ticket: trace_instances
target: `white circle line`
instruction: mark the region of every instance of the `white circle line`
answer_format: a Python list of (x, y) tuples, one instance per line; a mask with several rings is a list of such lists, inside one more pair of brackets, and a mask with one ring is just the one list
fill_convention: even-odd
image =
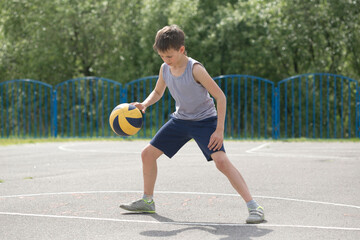
[(316, 229), (333, 230), (356, 231), (360, 231), (360, 228), (335, 227), (325, 226), (320, 226), (298, 225), (293, 225), (271, 224), (266, 224), (268, 223), (262, 224), (253, 225), (245, 224), (229, 223), (195, 222), (179, 222), (175, 221), (163, 222), (156, 221), (138, 220), (117, 219), (111, 218), (84, 217), (75, 216), (55, 215), (34, 214), (26, 213), (4, 212), (0, 212), (0, 215), (22, 216), (29, 217), (40, 217), (55, 218), (70, 219), (89, 220), (102, 221), (119, 222), (138, 223), (159, 224), (180, 225), (203, 226), (225, 226), (248, 227), (269, 227), (292, 228), (309, 228)]
[(134, 151), (119, 151), (107, 150), (103, 150), (85, 149), (73, 149), (68, 147), (74, 147), (78, 144), (66, 144), (64, 145), (58, 146), (58, 149), (63, 151), (70, 152), (75, 152), (92, 153), (114, 153), (131, 154), (139, 154), (142, 152)]
[[(14, 195), (0, 196), (0, 198), (5, 198), (26, 197), (40, 196), (53, 195), (60, 195), (83, 194), (88, 194), (111, 193), (143, 193), (143, 191), (129, 190), (125, 191), (92, 191), (70, 192), (64, 192), (44, 193), (26, 194)], [(281, 197), (263, 196), (254, 196), (252, 197), (258, 198), (269, 199), (289, 201), (294, 201), (299, 202), (319, 204), (337, 206), (342, 207), (346, 207), (360, 209), (360, 206), (346, 204), (326, 202), (320, 201), (309, 200), (290, 198)], [(166, 191), (156, 191), (156, 193), (161, 194), (176, 194), (185, 195), (183, 194), (190, 195), (204, 195), (221, 196), (225, 196), (238, 197), (239, 195), (238, 194), (218, 193), (193, 192), (186, 192)]]
[[(64, 145), (58, 146), (58, 149), (62, 151), (69, 152), (89, 153), (107, 153), (126, 154), (132, 154), (139, 155), (140, 157), (141, 152), (139, 151), (125, 151), (107, 150), (83, 149), (73, 149), (68, 147), (75, 147), (75, 144), (68, 144)], [(180, 156), (203, 156), (203, 154), (201, 153), (184, 153), (180, 152), (175, 155)], [(233, 156), (237, 156), (248, 157), (251, 155), (247, 154), (243, 153), (244, 154), (234, 153), (229, 153), (226, 155)]]
[[(257, 157), (261, 156), (268, 157), (294, 158), (301, 158), (320, 159), (349, 160), (353, 160), (353, 157), (330, 156), (324, 155), (307, 155), (301, 154), (301, 156), (298, 154), (279, 153), (269, 152), (259, 152), (259, 150), (271, 144), (272, 143), (266, 143), (261, 145), (245, 151), (245, 153), (227, 153), (228, 156), (232, 156), (237, 157), (235, 156), (248, 157)], [(104, 150), (98, 149), (100, 150), (90, 149), (74, 149), (70, 147), (82, 146), (88, 143), (79, 144), (81, 143), (75, 143), (73, 144), (66, 144), (58, 146), (58, 149), (63, 151), (70, 152), (94, 153), (114, 153), (131, 154), (135, 154), (139, 155), (142, 153), (138, 151), (124, 151)], [(181, 153), (177, 153), (178, 156), (202, 156), (202, 153), (183, 153), (179, 152)]]
[(260, 149), (265, 147), (271, 144), (272, 143), (265, 143), (261, 145), (250, 149), (245, 152), (248, 153), (253, 153), (258, 150), (260, 150)]

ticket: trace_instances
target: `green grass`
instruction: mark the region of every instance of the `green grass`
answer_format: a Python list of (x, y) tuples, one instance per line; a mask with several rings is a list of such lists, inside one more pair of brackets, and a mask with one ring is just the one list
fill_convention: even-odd
[(258, 139), (257, 138), (251, 139), (233, 139), (229, 138), (228, 140), (226, 137), (225, 141), (230, 141), (249, 142), (261, 142), (259, 141), (276, 142), (360, 142), (360, 138), (340, 139), (331, 139), (307, 138), (295, 138), (281, 139), (277, 140), (269, 138), (269, 139), (262, 138)]
[(290, 138), (288, 139), (284, 139), (278, 140), (276, 141), (289, 142), (360, 142), (360, 138), (354, 138), (336, 139), (326, 139), (308, 138)]
[(137, 139), (131, 138), (127, 138), (115, 137), (113, 138), (0, 138), (0, 146), (16, 145), (23, 144), (27, 144), (46, 143), (50, 143), (55, 142), (53, 143), (60, 142), (71, 142), (78, 141), (76, 142), (87, 141), (133, 141)]
[(0, 183), (4, 183), (4, 180), (0, 179)]
[[(149, 141), (150, 139), (123, 138), (119, 137), (109, 138), (97, 138), (92, 138), (0, 138), (0, 146), (16, 145), (23, 144), (49, 143), (56, 142), (72, 142), (77, 141), (75, 142), (88, 141), (135, 141), (140, 140), (145, 141)], [(248, 141), (252, 141), (256, 142), (260, 141), (283, 142), (360, 142), (360, 138), (342, 139), (324, 139), (302, 138), (291, 138), (287, 139), (282, 139), (278, 140), (268, 139), (225, 139), (225, 141), (237, 141), (241, 142)]]
[(22, 179), (27, 180), (32, 180), (34, 178), (32, 177), (25, 177)]

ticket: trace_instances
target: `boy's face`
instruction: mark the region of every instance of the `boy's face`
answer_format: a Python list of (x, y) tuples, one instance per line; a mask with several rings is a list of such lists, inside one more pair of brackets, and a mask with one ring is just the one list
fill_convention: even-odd
[(183, 55), (185, 50), (185, 47), (183, 46), (178, 50), (176, 50), (172, 48), (168, 50), (163, 52), (159, 51), (158, 52), (159, 56), (161, 57), (164, 62), (170, 66), (173, 66), (177, 64), (179, 60)]

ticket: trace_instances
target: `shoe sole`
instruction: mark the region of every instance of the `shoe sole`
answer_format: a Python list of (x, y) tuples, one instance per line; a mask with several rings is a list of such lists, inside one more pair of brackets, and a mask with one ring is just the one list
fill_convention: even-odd
[(262, 220), (254, 221), (250, 221), (246, 220), (246, 223), (249, 224), (257, 224), (261, 223), (265, 221), (264, 219), (260, 219)]
[(125, 208), (121, 206), (120, 207), (120, 208), (130, 212), (141, 213), (155, 213), (155, 211), (151, 211), (141, 210), (130, 210)]

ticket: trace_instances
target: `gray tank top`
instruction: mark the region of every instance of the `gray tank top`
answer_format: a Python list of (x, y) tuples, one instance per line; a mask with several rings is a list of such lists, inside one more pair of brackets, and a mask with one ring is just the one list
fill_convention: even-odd
[(215, 105), (213, 100), (210, 96), (207, 90), (200, 84), (196, 82), (193, 76), (192, 72), (194, 64), (200, 64), (199, 62), (189, 57), (188, 63), (186, 68), (184, 72), (180, 77), (176, 77), (171, 74), (170, 68), (165, 62), (163, 65), (163, 78), (172, 96), (175, 100), (176, 104), (176, 111), (171, 115), (175, 118), (185, 120), (189, 120), (198, 121), (203, 120), (207, 118), (217, 116)]

